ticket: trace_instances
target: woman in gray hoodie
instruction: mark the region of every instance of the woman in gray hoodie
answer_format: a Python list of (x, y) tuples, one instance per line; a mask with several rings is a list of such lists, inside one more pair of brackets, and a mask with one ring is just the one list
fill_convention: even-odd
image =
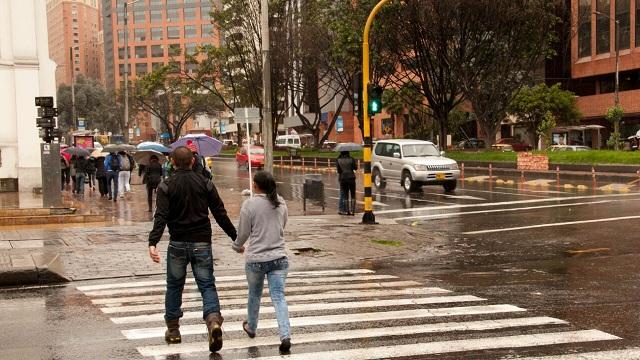
[(253, 177), (253, 184), (255, 195), (244, 202), (240, 214), (240, 219), (237, 238), (233, 245), (234, 250), (245, 255), (246, 263), (245, 268), (249, 291), (247, 308), (248, 318), (243, 324), (243, 329), (251, 339), (255, 337), (258, 322), (260, 303), (263, 291), (264, 278), (267, 277), (270, 296), (275, 310), (281, 343), (279, 348), (281, 353), (287, 353), (291, 347), (288, 308), (285, 297), (285, 283), (288, 271), (288, 260), (286, 254), (284, 238), (284, 228), (287, 222), (288, 212), (283, 198), (277, 194), (275, 180), (269, 172), (260, 171)]

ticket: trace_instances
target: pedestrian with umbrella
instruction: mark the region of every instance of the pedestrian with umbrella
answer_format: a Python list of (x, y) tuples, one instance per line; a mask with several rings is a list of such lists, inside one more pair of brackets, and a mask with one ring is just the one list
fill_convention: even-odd
[(96, 163), (97, 161), (95, 157), (91, 156), (90, 156), (88, 161), (87, 163), (86, 172), (90, 189), (91, 192), (95, 191), (96, 175), (97, 170)]
[(355, 215), (356, 203), (355, 193), (356, 191), (356, 177), (355, 172), (357, 169), (357, 164), (354, 158), (350, 157), (350, 151), (357, 151), (362, 149), (361, 145), (353, 143), (346, 143), (336, 145), (336, 150), (341, 152), (336, 162), (337, 171), (339, 175), (340, 189), (340, 196), (343, 200), (338, 202), (343, 203), (344, 207), (339, 209), (339, 215)]
[(107, 193), (109, 200), (117, 201), (118, 189), (118, 181), (120, 166), (119, 156), (114, 151), (109, 153), (105, 158), (104, 162), (104, 166), (106, 171)]
[(96, 172), (95, 174), (98, 185), (98, 187), (101, 197), (105, 197), (107, 194), (107, 176), (105, 167), (104, 163), (105, 155), (100, 156), (100, 155), (96, 157), (95, 166), (96, 164)]
[(135, 162), (139, 164), (140, 168), (144, 166), (144, 173), (142, 182), (146, 185), (147, 193), (148, 211), (152, 213), (153, 198), (153, 194), (162, 180), (163, 172), (162, 163), (166, 162), (166, 158), (162, 153), (152, 150), (142, 150), (135, 153), (133, 157)]
[(65, 185), (69, 186), (70, 178), (70, 170), (69, 163), (66, 157), (61, 154), (60, 162), (61, 172), (61, 191), (65, 190)]
[(88, 165), (88, 160), (84, 156), (80, 155), (76, 157), (76, 164), (75, 168), (76, 174), (76, 193), (80, 195), (84, 195), (84, 187), (85, 181)]

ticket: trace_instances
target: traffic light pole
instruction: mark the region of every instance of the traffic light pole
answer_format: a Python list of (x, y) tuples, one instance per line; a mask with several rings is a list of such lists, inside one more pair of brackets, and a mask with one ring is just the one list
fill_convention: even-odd
[(363, 37), (363, 45), (362, 84), (362, 91), (363, 97), (362, 102), (363, 106), (362, 109), (364, 129), (364, 150), (363, 154), (364, 166), (364, 212), (362, 220), (362, 224), (376, 224), (375, 217), (373, 210), (371, 168), (372, 141), (370, 121), (368, 107), (368, 89), (370, 73), (369, 72), (369, 38), (370, 30), (375, 16), (380, 10), (389, 0), (381, 0), (374, 8), (371, 12), (365, 25)]

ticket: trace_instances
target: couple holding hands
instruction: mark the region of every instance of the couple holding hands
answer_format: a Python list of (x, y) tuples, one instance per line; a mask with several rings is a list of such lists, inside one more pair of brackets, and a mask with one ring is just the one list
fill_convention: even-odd
[(182, 316), (182, 295), (187, 273), (187, 265), (191, 264), (192, 271), (203, 301), (203, 318), (206, 324), (210, 351), (215, 353), (222, 348), (222, 317), (214, 278), (211, 223), (208, 216), (210, 210), (217, 223), (233, 241), (232, 247), (236, 251), (245, 255), (245, 269), (248, 286), (247, 317), (243, 324), (243, 329), (250, 338), (255, 337), (258, 323), (259, 311), (265, 276), (268, 281), (269, 291), (276, 314), (281, 344), (279, 348), (282, 353), (287, 353), (291, 347), (288, 309), (284, 293), (285, 283), (289, 267), (284, 244), (284, 230), (288, 214), (283, 198), (277, 194), (275, 181), (272, 175), (266, 172), (257, 172), (253, 179), (255, 195), (243, 203), (237, 232), (230, 219), (214, 185), (209, 179), (191, 170), (194, 157), (187, 147), (179, 147), (172, 152), (171, 160), (177, 172), (158, 186), (153, 228), (149, 235), (149, 255), (154, 262), (159, 263), (161, 259), (156, 247), (167, 225), (171, 236), (167, 254), (167, 286), (165, 298), (165, 320), (167, 327), (164, 339), (169, 343), (180, 343), (179, 321)]

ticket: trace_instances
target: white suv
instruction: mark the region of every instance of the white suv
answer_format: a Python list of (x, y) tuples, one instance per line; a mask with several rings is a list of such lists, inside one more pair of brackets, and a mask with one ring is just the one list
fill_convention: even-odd
[(378, 141), (375, 145), (372, 157), (372, 178), (374, 185), (378, 188), (385, 188), (387, 180), (398, 180), (403, 188), (407, 193), (419, 190), (422, 185), (442, 185), (447, 192), (455, 190), (460, 173), (457, 162), (445, 157), (432, 142), (418, 140), (398, 139)]

